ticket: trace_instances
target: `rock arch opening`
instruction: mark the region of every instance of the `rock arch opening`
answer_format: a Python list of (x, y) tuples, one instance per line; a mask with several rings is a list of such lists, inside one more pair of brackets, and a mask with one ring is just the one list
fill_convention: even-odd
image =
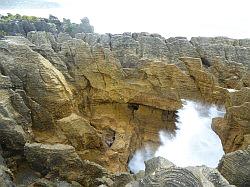
[(176, 165), (181, 167), (205, 165), (211, 167), (216, 167), (220, 159), (224, 153), (221, 141), (215, 132), (211, 128), (212, 119), (215, 117), (220, 117), (224, 116), (224, 109), (213, 105), (202, 104), (202, 103), (191, 101), (187, 101), (183, 100), (183, 107), (176, 112), (178, 113), (173, 113), (177, 119), (175, 122), (176, 128), (175, 133), (171, 133), (167, 131), (161, 130), (159, 132), (159, 138), (161, 143), (159, 147), (155, 150), (151, 149), (151, 147), (145, 147), (141, 149), (136, 151), (129, 163), (129, 168), (134, 174), (144, 169), (144, 161), (156, 156), (161, 156), (171, 161)]

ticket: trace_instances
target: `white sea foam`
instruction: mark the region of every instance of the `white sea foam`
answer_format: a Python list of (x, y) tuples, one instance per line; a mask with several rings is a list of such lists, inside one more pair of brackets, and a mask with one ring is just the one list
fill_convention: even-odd
[(239, 90), (233, 89), (226, 89), (230, 92), (235, 92)]
[(147, 146), (144, 148), (136, 151), (129, 163), (129, 167), (130, 169), (133, 173), (137, 173), (141, 170), (145, 170), (145, 166), (144, 161), (145, 161), (153, 157), (154, 155), (154, 151), (148, 146)]
[(205, 165), (211, 167), (216, 167), (220, 159), (224, 153), (223, 150), (220, 139), (211, 128), (212, 118), (222, 116), (224, 115), (224, 111), (215, 106), (210, 106), (195, 102), (191, 101), (184, 101), (183, 107), (178, 112), (178, 121), (176, 124), (177, 128), (175, 136), (161, 130), (159, 133), (161, 144), (155, 153), (147, 156), (143, 155), (148, 152), (147, 149), (137, 151), (131, 160), (129, 164), (130, 171), (137, 172), (144, 169), (144, 161), (154, 156), (161, 156), (169, 160), (178, 166), (184, 167), (187, 166), (192, 166)]

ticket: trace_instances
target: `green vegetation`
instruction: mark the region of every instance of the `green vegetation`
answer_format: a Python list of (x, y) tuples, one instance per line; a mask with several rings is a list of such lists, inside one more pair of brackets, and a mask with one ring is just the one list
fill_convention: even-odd
[(0, 18), (0, 22), (3, 23), (4, 23), (14, 20), (24, 20), (31, 21), (35, 21), (39, 20), (39, 18), (34, 16), (27, 16), (25, 15), (21, 16), (20, 14), (16, 14), (14, 15), (10, 13), (6, 13), (8, 14), (6, 16), (2, 15)]
[(49, 15), (49, 18), (43, 18), (32, 16), (23, 15), (17, 14), (14, 15), (10, 13), (6, 14), (8, 15), (0, 15), (0, 34), (1, 36), (6, 35), (17, 35), (22, 34), (20, 35), (26, 36), (28, 32), (33, 31), (44, 31), (54, 33), (64, 32), (68, 33), (73, 37), (74, 37), (76, 33), (80, 33), (84, 32), (86, 33), (90, 33), (94, 31), (93, 27), (89, 24), (89, 22), (88, 18), (85, 18), (81, 19), (81, 23), (79, 24), (73, 23), (69, 20), (71, 19), (66, 19), (64, 18), (62, 22), (56, 17), (52, 15)]

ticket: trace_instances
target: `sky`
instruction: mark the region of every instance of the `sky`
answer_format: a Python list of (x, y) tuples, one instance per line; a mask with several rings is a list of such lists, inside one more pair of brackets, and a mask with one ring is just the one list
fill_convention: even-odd
[[(25, 8), (25, 6), (20, 7), (20, 3), (15, 7), (1, 7), (1, 1), (11, 1), (9, 0), (0, 0), (0, 14), (8, 13), (7, 12), (41, 16), (47, 17), (50, 14), (57, 16), (61, 19), (64, 17), (72, 19), (75, 22), (79, 22), (80, 18), (87, 17), (90, 19), (90, 23), (95, 27), (95, 32), (102, 33), (144, 32), (155, 33), (159, 33), (165, 37), (184, 36), (189, 38), (193, 36), (225, 36), (233, 38), (250, 38), (250, 13), (249, 9), (250, 5), (250, 0), (46, 0), (48, 2), (56, 2), (59, 6), (55, 8), (55, 4), (50, 8), (43, 9), (45, 8), (36, 9), (39, 7), (45, 7), (38, 5), (35, 9)], [(12, 0), (11, 2), (12, 6), (18, 0)], [(45, 1), (45, 0), (39, 0), (38, 2)], [(29, 0), (25, 0), (26, 4)], [(32, 0), (34, 5), (34, 0)]]

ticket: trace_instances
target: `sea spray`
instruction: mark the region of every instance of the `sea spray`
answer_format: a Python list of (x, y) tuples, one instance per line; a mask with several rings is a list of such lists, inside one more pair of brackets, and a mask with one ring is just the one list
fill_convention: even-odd
[(178, 118), (176, 124), (177, 129), (175, 135), (175, 136), (164, 131), (160, 131), (159, 135), (161, 143), (157, 150), (154, 154), (147, 154), (150, 150), (149, 146), (142, 150), (138, 150), (134, 155), (129, 164), (129, 167), (132, 172), (136, 173), (140, 170), (144, 170), (144, 161), (149, 159), (155, 156), (161, 156), (169, 160), (178, 166), (184, 167), (187, 166), (192, 166), (205, 165), (211, 167), (216, 167), (220, 159), (224, 153), (223, 150), (220, 139), (211, 128), (212, 118), (217, 117), (222, 117), (224, 114), (224, 110), (219, 108), (214, 105), (208, 105), (192, 101), (187, 101), (183, 100), (183, 107), (179, 109), (177, 114)]
[(145, 166), (144, 161), (145, 161), (153, 157), (155, 152), (156, 151), (152, 150), (150, 146), (146, 145), (145, 147), (139, 150), (137, 150), (130, 161), (128, 166), (130, 170), (134, 173), (138, 173), (141, 170), (145, 170)]

